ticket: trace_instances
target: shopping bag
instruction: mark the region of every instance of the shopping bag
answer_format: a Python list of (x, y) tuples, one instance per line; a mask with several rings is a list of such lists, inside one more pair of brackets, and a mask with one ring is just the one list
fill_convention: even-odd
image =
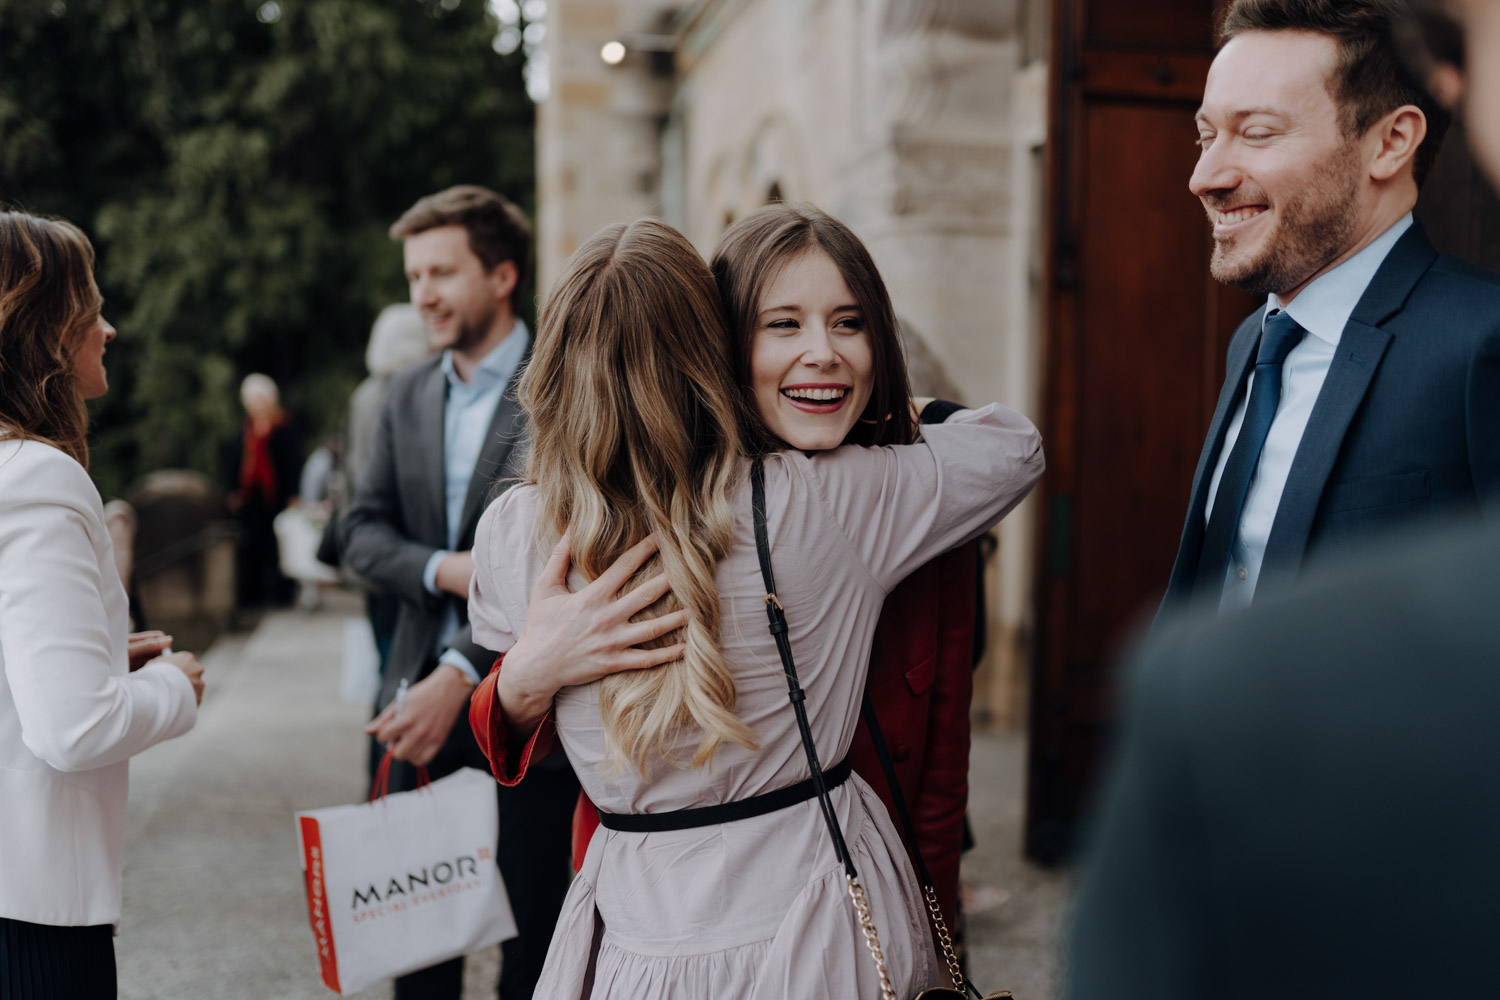
[(340, 682), (340, 699), (347, 703), (369, 706), (375, 702), (381, 684), (379, 652), (369, 618), (346, 618), (344, 622)]
[(339, 578), (336, 570), (317, 560), (316, 556), (322, 537), (324, 520), (303, 507), (288, 507), (277, 514), (273, 520), (273, 530), (277, 540), (279, 568), (284, 575), (296, 580), (317, 583), (337, 583)]
[(484, 948), (516, 935), (516, 927), (494, 856), (498, 830), (497, 800), (492, 776), (476, 769), (465, 768), (413, 791), (385, 795), (369, 803), (298, 812), (296, 819), (311, 924), (323, 983), (344, 997), (372, 984)]

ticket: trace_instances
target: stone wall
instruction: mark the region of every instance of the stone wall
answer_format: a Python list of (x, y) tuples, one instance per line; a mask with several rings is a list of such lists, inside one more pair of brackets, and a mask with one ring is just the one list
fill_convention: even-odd
[(656, 0), (552, 0), (548, 10), (546, 42), (550, 69), (550, 95), (537, 108), (537, 227), (538, 295), (544, 297), (563, 262), (580, 243), (605, 224), (662, 213), (661, 130), (673, 87), (672, 75), (654, 70), (659, 60), (650, 53), (632, 52), (622, 64), (610, 67), (599, 55), (606, 41), (649, 35), (659, 29), (669, 6)]

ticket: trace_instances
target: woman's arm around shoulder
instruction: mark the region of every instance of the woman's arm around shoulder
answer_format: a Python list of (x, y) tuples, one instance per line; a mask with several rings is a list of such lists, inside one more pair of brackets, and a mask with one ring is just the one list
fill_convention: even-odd
[(922, 440), (912, 445), (871, 448), (844, 447), (809, 456), (816, 484), (865, 566), (887, 591), (922, 564), (994, 525), (1029, 493), (1046, 467), (1040, 433), (1027, 417), (996, 403), (980, 408), (954, 411), (943, 423), (922, 426)]
[(68, 772), (111, 765), (193, 727), (197, 706), (193, 684), (180, 668), (158, 657), (133, 673), (128, 671), (125, 617), (112, 621), (109, 598), (116, 598), (123, 610), (123, 590), (114, 572), (98, 494), (82, 467), (61, 452), (36, 442), (27, 442), (0, 467), (0, 637), (6, 674), (27, 748), (51, 767)]

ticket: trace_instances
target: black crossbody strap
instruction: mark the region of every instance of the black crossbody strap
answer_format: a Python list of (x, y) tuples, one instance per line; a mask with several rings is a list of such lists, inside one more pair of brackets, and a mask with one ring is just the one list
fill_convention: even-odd
[(819, 761), (805, 707), (806, 695), (800, 684), (793, 659), (784, 610), (777, 597), (771, 564), (768, 534), (763, 461), (757, 457), (751, 468), (753, 517), (757, 551), (766, 592), (765, 602), (770, 629), (778, 649), (788, 686), (789, 695), (821, 808), (838, 859), (844, 867), (846, 875), (852, 878), (857, 875), (829, 796), (824, 773)]
[[(843, 866), (867, 946), (879, 972), (884, 1000), (896, 1000), (865, 892), (861, 886), (829, 795), (824, 772), (820, 765), (804, 703), (806, 698), (795, 669), (784, 610), (777, 596), (770, 558), (763, 461), (757, 457), (751, 467), (753, 520), (759, 563), (766, 591), (765, 603), (771, 632), (775, 640), (787, 680), (789, 695), (822, 811), (837, 857)], [(961, 995), (975, 987), (964, 978), (937, 904), (936, 893), (916, 845), (915, 833), (872, 707), (865, 696), (864, 709), (885, 774), (920, 867), (929, 910), (939, 932), (940, 940), (956, 990)]]
[(895, 806), (898, 817), (915, 860), (918, 873), (924, 889), (935, 886), (921, 851), (916, 829), (900, 784), (876, 713), (866, 690), (862, 699), (862, 712)]

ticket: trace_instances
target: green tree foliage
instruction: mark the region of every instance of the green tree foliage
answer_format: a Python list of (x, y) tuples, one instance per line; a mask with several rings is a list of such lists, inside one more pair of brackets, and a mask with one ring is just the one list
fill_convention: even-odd
[(497, 27), (477, 0), (0, 0), (0, 202), (74, 220), (92, 235), (100, 256), (99, 281), (120, 338), (109, 352), (112, 390), (95, 414), (94, 472), (105, 494), (118, 492), (136, 476), (160, 467), (191, 467), (222, 479), (222, 451), (239, 429), (238, 380), (252, 370), (264, 371), (280, 382), (287, 407), (312, 437), (335, 429), (348, 393), (364, 373), (363, 356), (371, 321), (382, 306), (406, 298), (399, 247), (385, 235), (389, 224), (418, 197), (456, 183), (481, 183), (507, 194), (529, 211), (533, 202), (533, 107), (524, 93), (520, 56), (498, 56), (491, 45)]

